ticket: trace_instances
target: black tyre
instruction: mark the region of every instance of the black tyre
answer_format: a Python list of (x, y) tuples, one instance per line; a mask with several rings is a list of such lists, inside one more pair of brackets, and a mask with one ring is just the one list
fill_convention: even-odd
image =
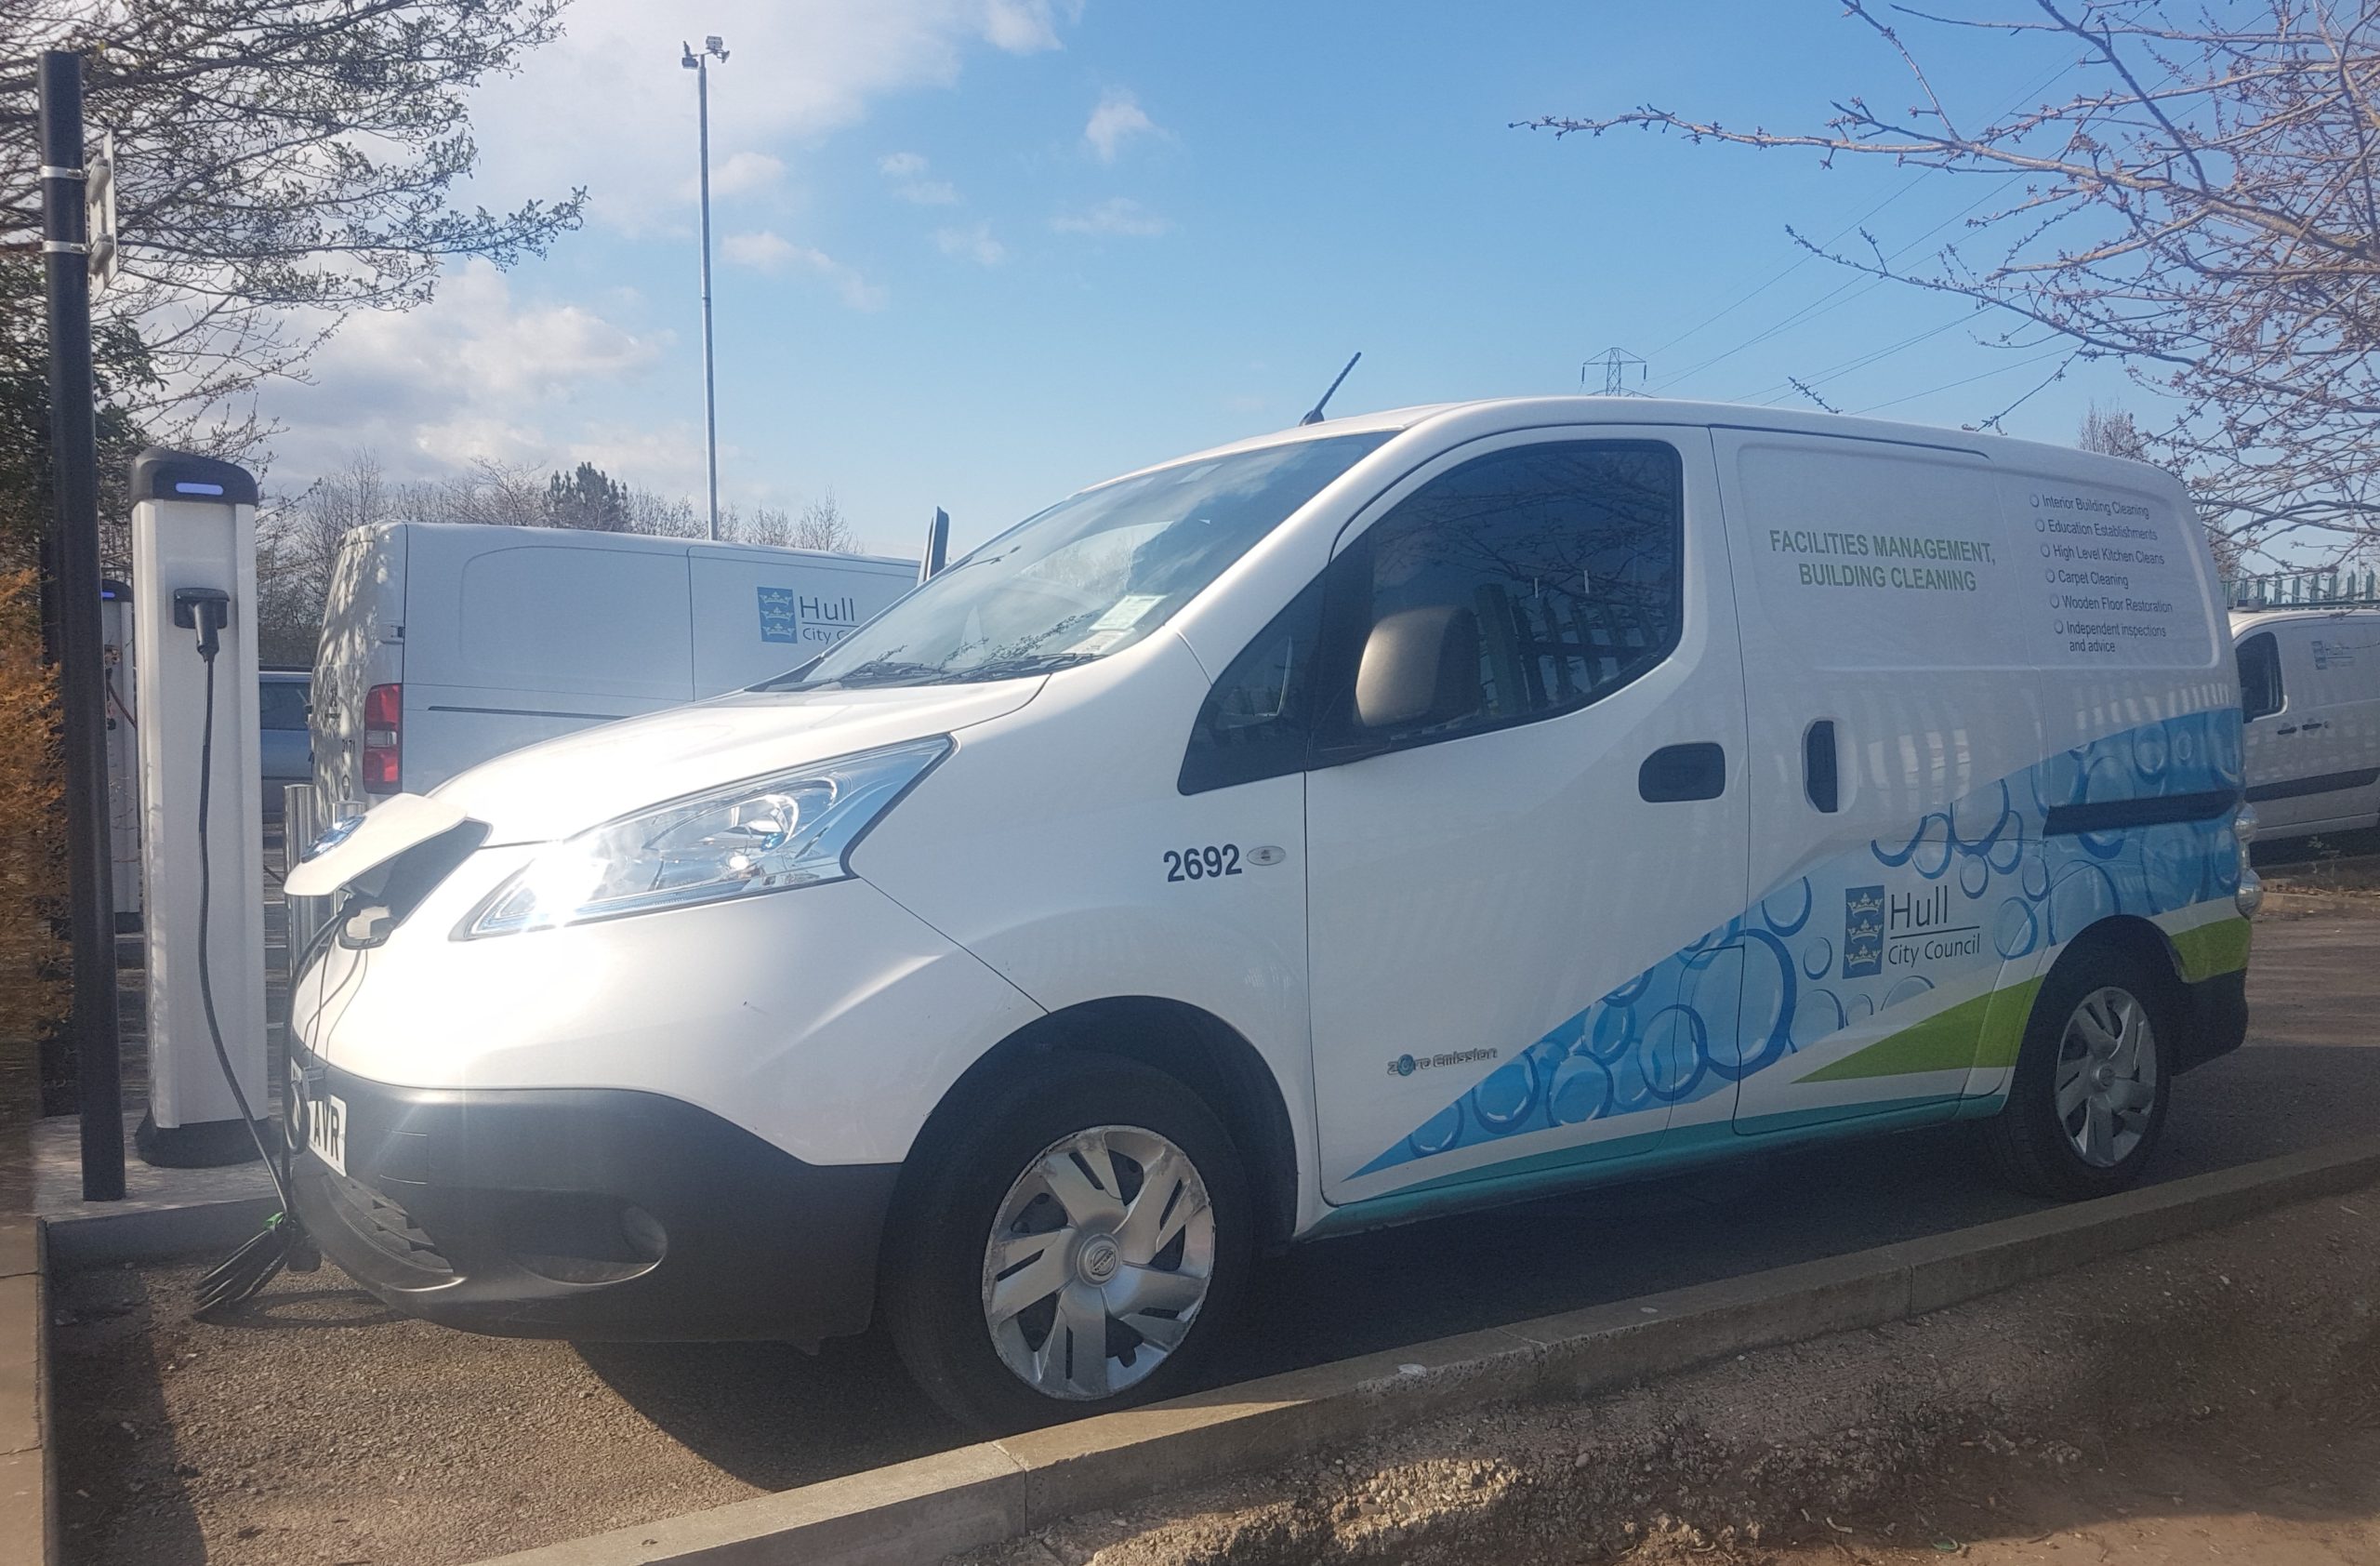
[(1137, 1064), (1089, 1053), (1054, 1055), (975, 1104), (903, 1196), (887, 1245), (882, 1294), (887, 1326), (911, 1374), (939, 1405), (979, 1430), (1008, 1431), (1169, 1397), (1187, 1388), (1244, 1287), (1251, 1249), (1253, 1211), (1238, 1150), (1205, 1102), (1174, 1079)]
[(2112, 947), (2095, 945), (2063, 958), (2036, 995), (2008, 1100), (2001, 1114), (1985, 1125), (1985, 1141), (1997, 1171), (2007, 1183), (2030, 1194), (2079, 1201), (2111, 1194), (2136, 1183), (2162, 1134), (2169, 1105), (2178, 1014), (2172, 979), (2157, 966)]

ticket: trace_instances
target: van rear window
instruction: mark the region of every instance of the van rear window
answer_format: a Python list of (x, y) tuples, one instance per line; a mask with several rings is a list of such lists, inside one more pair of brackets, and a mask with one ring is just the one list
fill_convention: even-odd
[(2249, 722), (2279, 712), (2284, 705), (2284, 691), (2276, 638), (2272, 632), (2267, 631), (2251, 636), (2240, 644), (2237, 654), (2243, 721)]
[(272, 731), (302, 731), (308, 728), (308, 703), (309, 686), (305, 682), (266, 679), (259, 683), (260, 728)]

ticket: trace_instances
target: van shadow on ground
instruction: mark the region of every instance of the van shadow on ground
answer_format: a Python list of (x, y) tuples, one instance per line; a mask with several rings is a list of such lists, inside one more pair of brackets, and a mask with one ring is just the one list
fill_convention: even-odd
[[(1614, 1186), (1303, 1246), (1260, 1263), (1245, 1311), (1213, 1361), (1207, 1384), (1216, 1386), (1476, 1329), (1948, 1231), (2045, 1206), (1992, 1183), (1969, 1128), (1951, 1125), (1862, 1142), (1758, 1155), (1699, 1172)], [(926, 1454), (967, 1439), (916, 1391), (880, 1330), (809, 1356), (783, 1346), (580, 1346), (579, 1354), (603, 1381), (674, 1440), (736, 1478), (769, 1490), (814, 1481), (867, 1465)], [(2168, 1180), (2380, 1130), (2380, 1048), (2264, 1044), (2184, 1077), (2150, 1179)]]
[(928, 1401), (907, 1376), (881, 1329), (861, 1337), (827, 1343), (815, 1356), (783, 1344), (580, 1344), (575, 1351), (605, 1385), (671, 1438), (740, 1481), (769, 1491), (787, 1489), (945, 1450), (970, 1439)]

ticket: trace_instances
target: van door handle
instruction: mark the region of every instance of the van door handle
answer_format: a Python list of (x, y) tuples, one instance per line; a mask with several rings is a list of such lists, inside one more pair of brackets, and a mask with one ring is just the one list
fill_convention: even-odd
[(1839, 810), (1838, 752), (1833, 720), (1821, 719), (1811, 723), (1805, 735), (1805, 794), (1811, 805), (1820, 813), (1833, 814)]
[(2310, 733), (2328, 727), (2327, 721), (2310, 721), (2298, 725), (2298, 732), (2305, 733)]
[(2275, 731), (2278, 736), (2286, 736), (2294, 734), (2299, 732), (2298, 725), (2281, 725)]
[(1640, 766), (1639, 782), (1640, 796), (1648, 803), (1671, 803), (1714, 799), (1726, 790), (1726, 765), (1723, 747), (1713, 742), (1693, 742), (1666, 746), (1651, 753)]

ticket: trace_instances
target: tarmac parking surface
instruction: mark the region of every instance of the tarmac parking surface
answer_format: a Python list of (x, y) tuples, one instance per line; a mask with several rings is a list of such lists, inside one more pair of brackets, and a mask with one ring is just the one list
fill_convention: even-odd
[[(234, 1322), (202, 1326), (185, 1315), (195, 1264), (107, 1269), (60, 1280), (53, 1301), (62, 1507), (70, 1561), (456, 1563), (746, 1497), (933, 1452), (966, 1440), (914, 1391), (880, 1334), (830, 1345), (815, 1358), (776, 1346), (583, 1346), (472, 1337), (391, 1316), (331, 1268), (283, 1277)], [(1958, 1127), (1847, 1146), (1772, 1154), (1725, 1167), (1315, 1244), (1266, 1262), (1216, 1379), (1236, 1380), (1471, 1329), (1956, 1228), (2040, 1206), (1991, 1185)], [(2250, 1045), (2182, 1079), (2152, 1180), (2202, 1173), (2380, 1130), (2380, 897), (2311, 899), (2260, 921), (2251, 976)]]

